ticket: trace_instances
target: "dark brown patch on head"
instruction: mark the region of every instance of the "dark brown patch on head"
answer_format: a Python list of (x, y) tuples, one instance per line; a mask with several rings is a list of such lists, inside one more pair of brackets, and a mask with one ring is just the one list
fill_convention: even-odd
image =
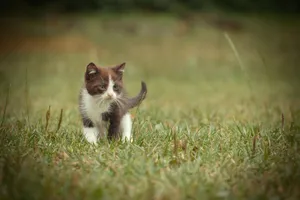
[(85, 75), (85, 85), (87, 90), (90, 95), (97, 95), (105, 93), (108, 87), (109, 81), (109, 76), (113, 80), (115, 84), (113, 88), (114, 92), (118, 94), (122, 93), (123, 87), (123, 83), (122, 78), (125, 65), (125, 63), (112, 67), (98, 67), (93, 63), (92, 62), (87, 65)]
[(123, 90), (123, 74), (125, 66), (125, 63), (122, 63), (122, 64), (109, 68), (108, 69), (110, 73), (111, 77), (111, 78), (114, 82), (115, 84), (113, 90), (118, 94), (120, 94)]

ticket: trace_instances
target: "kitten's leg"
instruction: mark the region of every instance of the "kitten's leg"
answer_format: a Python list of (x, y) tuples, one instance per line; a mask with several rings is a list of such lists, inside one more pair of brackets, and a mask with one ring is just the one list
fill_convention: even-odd
[(108, 139), (110, 140), (114, 139), (118, 139), (119, 138), (120, 128), (120, 117), (116, 115), (115, 116), (111, 116), (110, 121), (109, 127), (108, 130)]
[(109, 123), (105, 121), (101, 121), (101, 123), (100, 121), (97, 127), (98, 127), (99, 135), (98, 133), (98, 138), (101, 139), (105, 138), (105, 133), (107, 129), (107, 123)]
[(123, 117), (121, 121), (122, 136), (122, 140), (124, 141), (127, 140), (129, 142), (133, 141), (132, 140), (131, 136), (132, 126), (132, 122), (131, 117), (129, 113), (126, 113)]
[(84, 118), (83, 121), (83, 133), (86, 139), (89, 143), (96, 144), (98, 139), (98, 136), (99, 132), (97, 128), (95, 127), (94, 126), (91, 120)]
[(109, 120), (108, 135), (107, 135), (109, 140), (115, 139), (119, 139), (120, 134), (121, 112), (119, 106), (113, 105), (112, 109), (108, 116)]
[(84, 135), (86, 139), (89, 143), (96, 144), (98, 139), (96, 138), (98, 138), (97, 134), (98, 136), (98, 132), (97, 128), (93, 127), (92, 128), (84, 127), (83, 130)]

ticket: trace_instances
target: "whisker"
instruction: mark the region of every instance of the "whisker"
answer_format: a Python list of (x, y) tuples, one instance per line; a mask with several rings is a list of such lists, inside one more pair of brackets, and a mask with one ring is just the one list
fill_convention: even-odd
[(124, 97), (117, 100), (121, 103), (123, 107), (126, 107), (127, 106), (128, 98), (126, 98)]
[(96, 104), (99, 105), (103, 102), (102, 101), (101, 99), (97, 100), (96, 99)]
[(122, 108), (124, 107), (123, 101), (122, 103), (119, 99), (115, 99), (114, 102), (116, 102), (119, 107)]
[(96, 101), (96, 105), (100, 108), (104, 100), (100, 97), (95, 100)]
[(122, 106), (124, 108), (126, 104), (122, 101), (118, 101)]
[(121, 107), (121, 106), (117, 99), (114, 99), (113, 102), (116, 103), (117, 106), (120, 107)]

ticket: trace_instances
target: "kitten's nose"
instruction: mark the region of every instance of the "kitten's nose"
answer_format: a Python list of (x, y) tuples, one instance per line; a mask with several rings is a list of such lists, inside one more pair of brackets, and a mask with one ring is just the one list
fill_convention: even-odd
[(113, 99), (113, 94), (111, 93), (106, 94), (109, 96), (107, 97), (111, 99), (112, 97)]

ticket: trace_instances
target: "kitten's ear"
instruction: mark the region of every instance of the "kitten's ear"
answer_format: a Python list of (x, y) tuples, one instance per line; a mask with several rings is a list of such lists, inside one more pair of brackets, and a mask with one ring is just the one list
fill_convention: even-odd
[(112, 68), (118, 75), (122, 76), (125, 68), (126, 63), (125, 62), (123, 63), (118, 65)]
[(96, 74), (99, 70), (98, 69), (96, 65), (92, 62), (88, 64), (86, 68), (86, 75)]

